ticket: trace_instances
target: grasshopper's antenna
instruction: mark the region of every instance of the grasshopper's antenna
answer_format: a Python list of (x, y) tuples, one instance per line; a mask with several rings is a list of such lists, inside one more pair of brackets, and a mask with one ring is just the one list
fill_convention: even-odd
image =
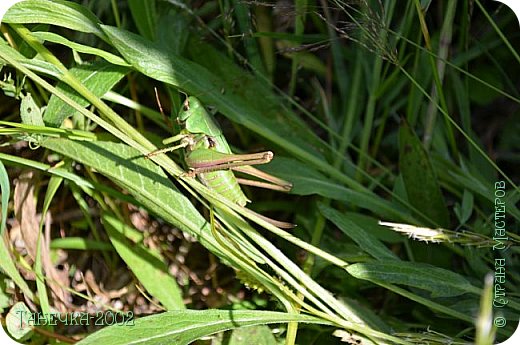
[(184, 98), (188, 98), (189, 97), (187, 93), (181, 90), (179, 90), (177, 91), (181, 93), (186, 97)]
[(155, 96), (157, 105), (158, 105), (161, 114), (165, 119), (166, 117), (163, 110), (161, 102), (159, 96), (157, 87), (154, 87)]
[(163, 110), (161, 102), (159, 96), (157, 87), (154, 87), (154, 90), (156, 101), (157, 104), (161, 115), (162, 115), (163, 119), (169, 126), (172, 131), (173, 129), (173, 125), (169, 118), (166, 116)]

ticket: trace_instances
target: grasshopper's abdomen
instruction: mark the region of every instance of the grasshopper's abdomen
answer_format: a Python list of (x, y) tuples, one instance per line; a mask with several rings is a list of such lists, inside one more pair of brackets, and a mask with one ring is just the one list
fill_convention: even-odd
[(222, 170), (218, 171), (198, 174), (199, 179), (203, 184), (230, 200), (240, 205), (241, 206), (245, 206), (248, 201), (237, 181), (232, 171), (228, 170)]
[(230, 169), (218, 169), (214, 171), (206, 171), (212, 169), (212, 166), (222, 157), (222, 153), (218, 152), (213, 149), (198, 149), (188, 153), (185, 159), (188, 166), (195, 171), (199, 169), (205, 169), (205, 172), (197, 173), (198, 178), (203, 184), (230, 200), (244, 207), (248, 201), (233, 173)]

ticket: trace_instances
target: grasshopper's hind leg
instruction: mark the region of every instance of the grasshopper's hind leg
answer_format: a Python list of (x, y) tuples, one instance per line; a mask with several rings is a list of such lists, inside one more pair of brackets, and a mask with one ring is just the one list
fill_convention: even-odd
[(264, 172), (258, 169), (251, 166), (244, 166), (240, 167), (235, 167), (231, 169), (236, 171), (256, 177), (267, 182), (252, 180), (247, 179), (237, 178), (237, 180), (240, 184), (253, 186), (263, 188), (280, 191), (287, 192), (291, 190), (293, 185), (289, 182)]
[(259, 181), (244, 179), (237, 179), (239, 183), (254, 186), (281, 191), (290, 191), (292, 187), (291, 183), (266, 173), (251, 166), (254, 165), (265, 164), (271, 161), (274, 155), (271, 151), (249, 154), (230, 154), (218, 152), (208, 149), (203, 149), (191, 153), (189, 157), (187, 157), (188, 163), (191, 168), (191, 174), (195, 175), (220, 170), (225, 170), (229, 169), (257, 177), (264, 181)]

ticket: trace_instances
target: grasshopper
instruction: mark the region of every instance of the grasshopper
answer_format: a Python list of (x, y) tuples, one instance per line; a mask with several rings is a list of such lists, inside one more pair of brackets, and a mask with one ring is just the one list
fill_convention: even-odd
[[(243, 207), (249, 202), (238, 183), (280, 191), (290, 191), (292, 187), (291, 183), (256, 169), (252, 165), (265, 164), (271, 161), (274, 155), (271, 151), (249, 154), (233, 154), (219, 126), (197, 98), (191, 96), (186, 98), (177, 118), (177, 122), (182, 128), (179, 134), (164, 141), (164, 145), (178, 142), (177, 146), (168, 147), (148, 153), (147, 157), (160, 153), (170, 152), (179, 149), (184, 149), (185, 161), (189, 169), (188, 176), (196, 176), (200, 182), (235, 203)], [(260, 215), (264, 219), (281, 228), (293, 228), (293, 224), (273, 220)], [(264, 181), (237, 178), (232, 171), (241, 172), (258, 178)]]

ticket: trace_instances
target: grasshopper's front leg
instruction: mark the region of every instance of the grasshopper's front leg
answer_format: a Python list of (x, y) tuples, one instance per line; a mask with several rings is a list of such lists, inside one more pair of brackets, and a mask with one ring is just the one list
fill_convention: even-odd
[(163, 140), (163, 144), (167, 145), (176, 142), (180, 142), (178, 145), (170, 146), (160, 149), (155, 150), (145, 155), (146, 158), (149, 158), (158, 154), (172, 152), (179, 149), (183, 149), (187, 147), (192, 146), (199, 140), (201, 139), (202, 135), (196, 135), (184, 133), (179, 134), (174, 136)]

